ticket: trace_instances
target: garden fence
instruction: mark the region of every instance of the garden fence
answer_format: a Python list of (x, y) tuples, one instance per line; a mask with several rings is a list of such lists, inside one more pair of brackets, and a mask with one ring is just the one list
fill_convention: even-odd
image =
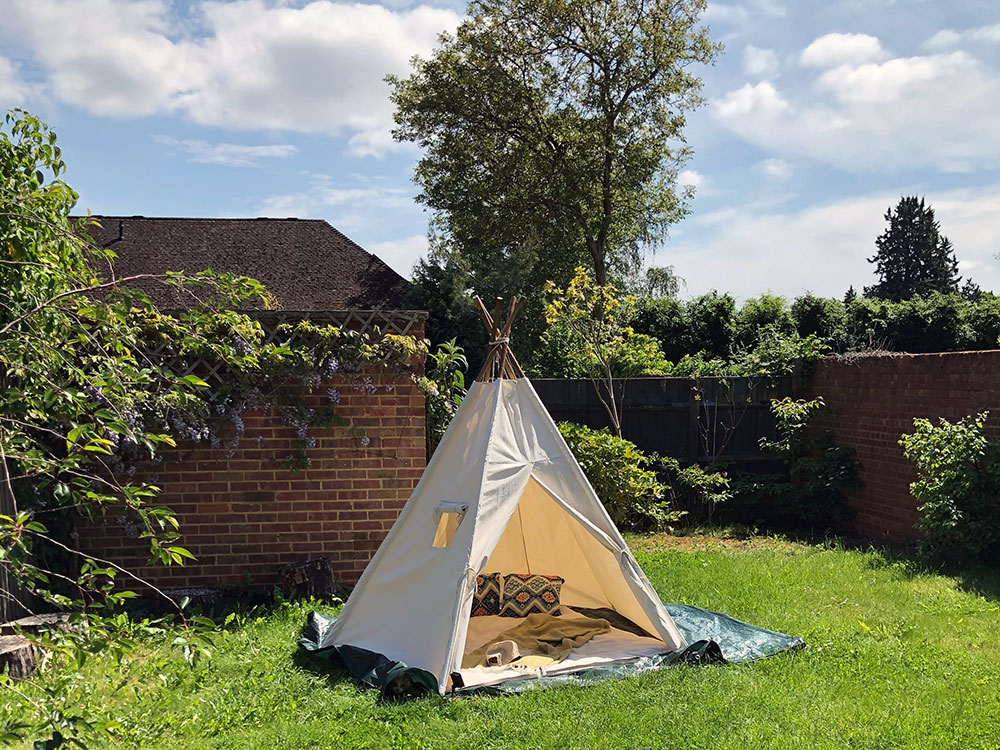
[[(759, 462), (768, 458), (759, 449), (760, 438), (774, 438), (774, 420), (770, 410), (770, 400), (794, 395), (799, 378), (790, 376), (766, 379), (706, 377), (698, 378), (645, 377), (614, 381), (616, 393), (623, 395), (622, 433), (625, 438), (637, 444), (642, 450), (676, 458), (683, 463), (704, 462), (718, 458), (733, 462)], [(610, 421), (592, 382), (587, 379), (532, 379), (533, 385), (554, 420), (577, 422), (594, 428), (607, 427)]]

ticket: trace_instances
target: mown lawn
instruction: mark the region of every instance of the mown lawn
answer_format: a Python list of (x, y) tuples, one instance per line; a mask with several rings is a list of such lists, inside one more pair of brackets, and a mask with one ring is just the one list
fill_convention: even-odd
[(385, 704), (341, 675), (320, 675), (293, 661), (295, 638), (306, 614), (303, 606), (286, 604), (219, 636), (214, 659), (192, 669), (166, 648), (144, 648), (122, 668), (95, 663), (85, 687), (92, 706), (124, 723), (114, 747), (243, 748), (688, 748), (923, 748), (1000, 749), (1000, 572), (947, 576), (920, 572), (913, 564), (878, 552), (803, 545), (765, 538), (747, 542), (662, 536), (631, 539), (639, 561), (664, 600), (713, 608), (759, 625), (804, 637), (808, 648), (797, 653), (743, 666), (683, 667), (588, 687), (567, 687), (513, 696), (449, 700), (432, 697), (401, 704)]

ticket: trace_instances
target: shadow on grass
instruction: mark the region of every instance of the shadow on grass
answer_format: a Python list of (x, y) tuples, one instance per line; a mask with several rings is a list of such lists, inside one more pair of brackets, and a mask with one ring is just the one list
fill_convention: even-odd
[(924, 551), (915, 544), (905, 545), (890, 545), (875, 547), (869, 544), (869, 549), (877, 554), (870, 556), (868, 566), (874, 569), (896, 568), (908, 579), (924, 576), (940, 575), (956, 579), (960, 590), (994, 601), (1000, 601), (1000, 568), (983, 564), (941, 560)]
[(292, 663), (299, 669), (322, 678), (330, 688), (346, 684), (358, 685), (344, 664), (333, 651), (317, 652), (310, 652), (296, 646), (292, 656)]

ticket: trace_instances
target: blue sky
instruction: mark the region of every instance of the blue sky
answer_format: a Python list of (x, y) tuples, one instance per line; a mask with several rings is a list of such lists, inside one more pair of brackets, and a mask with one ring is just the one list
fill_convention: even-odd
[[(0, 0), (0, 107), (24, 106), (43, 116), (58, 132), (70, 165), (68, 180), (81, 194), (80, 207), (97, 213), (156, 216), (291, 216), (326, 219), (405, 275), (426, 246), (427, 215), (412, 200), (411, 170), (417, 153), (390, 139), (391, 110), (382, 76), (406, 71), (410, 55), (429, 53), (439, 32), (457, 25), (464, 6), (448, 2), (421, 4), (391, 0), (380, 5), (330, 2), (115, 0)], [(675, 266), (691, 295), (717, 288), (745, 297), (769, 290), (791, 296), (807, 291), (834, 296), (872, 282), (870, 256), (886, 210), (902, 193), (926, 195), (957, 251), (962, 272), (988, 289), (1000, 290), (1000, 7), (995, 0), (739, 0), (710, 4), (704, 20), (727, 49), (714, 67), (703, 69), (707, 105), (690, 117), (686, 133), (694, 153), (681, 178), (698, 189), (688, 218), (674, 228), (664, 246), (650, 249), (647, 262)]]

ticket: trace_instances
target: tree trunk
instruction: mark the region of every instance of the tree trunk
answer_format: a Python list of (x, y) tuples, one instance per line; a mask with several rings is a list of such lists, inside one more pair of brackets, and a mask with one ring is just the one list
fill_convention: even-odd
[(303, 562), (284, 565), (278, 569), (282, 592), (288, 599), (301, 598), (325, 598), (335, 594), (335, 584), (330, 560), (326, 558), (314, 558)]
[(5, 673), (14, 681), (26, 679), (35, 669), (37, 664), (34, 648), (30, 641), (20, 636), (0, 636), (0, 675)]

